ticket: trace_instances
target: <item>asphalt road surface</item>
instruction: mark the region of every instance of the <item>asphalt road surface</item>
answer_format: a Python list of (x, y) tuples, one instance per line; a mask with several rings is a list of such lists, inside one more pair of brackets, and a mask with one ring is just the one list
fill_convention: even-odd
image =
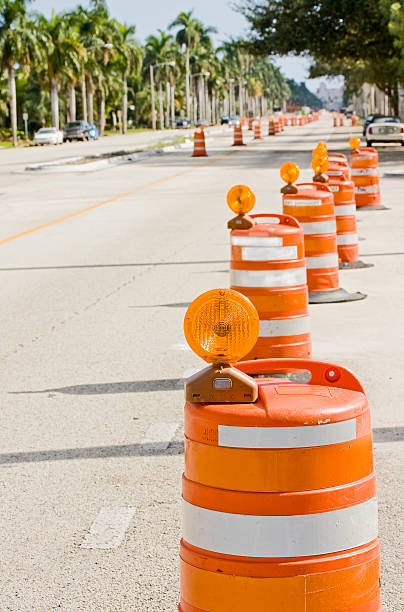
[[(1, 566), (0, 611), (106, 611), (175, 612), (178, 599), (178, 548), (180, 536), (180, 481), (183, 462), (183, 378), (204, 364), (186, 348), (181, 325), (187, 304), (205, 290), (228, 285), (229, 238), (226, 223), (232, 214), (226, 205), (226, 191), (237, 182), (251, 186), (257, 194), (256, 212), (281, 212), (279, 166), (285, 161), (297, 161), (304, 180), (311, 180), (311, 151), (318, 139), (328, 139), (330, 150), (346, 151), (350, 128), (332, 129), (329, 116), (320, 121), (259, 142), (237, 150), (231, 147), (231, 132), (217, 135), (209, 145), (209, 158), (193, 159), (188, 151), (172, 153), (94, 173), (68, 174), (20, 173), (25, 163), (62, 156), (58, 149), (0, 151), (0, 238), (1, 320), (0, 361)], [(358, 213), (361, 258), (375, 267), (341, 272), (341, 287), (368, 293), (366, 301), (311, 306), (313, 357), (346, 365), (355, 371), (366, 388), (372, 410), (379, 495), (383, 601), (386, 612), (402, 611), (403, 524), (402, 519), (404, 436), (403, 401), (403, 346), (402, 323), (404, 318), (403, 243), (404, 218), (402, 177), (382, 179), (382, 197), (389, 210)], [(399, 147), (382, 151), (381, 168), (403, 163), (404, 153)], [(142, 134), (127, 143), (145, 142)]]

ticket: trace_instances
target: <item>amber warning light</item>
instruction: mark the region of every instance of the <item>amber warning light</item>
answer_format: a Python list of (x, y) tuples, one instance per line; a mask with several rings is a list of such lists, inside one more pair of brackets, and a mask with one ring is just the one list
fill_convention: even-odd
[(253, 219), (246, 214), (253, 209), (256, 200), (254, 192), (248, 187), (244, 185), (234, 185), (229, 191), (227, 195), (227, 203), (229, 207), (237, 216), (228, 222), (228, 229), (250, 229), (254, 224)]
[(300, 172), (298, 165), (292, 162), (286, 162), (281, 166), (280, 170), (280, 174), (283, 181), (287, 184), (281, 189), (281, 193), (288, 194), (294, 194), (298, 192), (298, 189), (293, 185), (297, 180), (299, 176)]
[(186, 339), (193, 352), (212, 365), (188, 379), (185, 384), (185, 395), (187, 400), (196, 403), (237, 402), (246, 403), (257, 400), (257, 386), (253, 379), (231, 366), (251, 350), (256, 343), (259, 333), (259, 316), (253, 304), (244, 296), (233, 290), (227, 289), (216, 289), (205, 293), (194, 300), (188, 308), (184, 321), (184, 331)]

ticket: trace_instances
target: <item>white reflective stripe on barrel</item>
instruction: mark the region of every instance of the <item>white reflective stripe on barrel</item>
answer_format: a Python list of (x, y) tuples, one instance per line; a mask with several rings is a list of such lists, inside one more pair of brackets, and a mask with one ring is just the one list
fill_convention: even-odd
[(340, 216), (351, 216), (356, 214), (356, 205), (354, 204), (350, 204), (348, 205), (335, 205), (335, 214), (337, 217)]
[(327, 173), (328, 175), (333, 176), (341, 176), (343, 173), (343, 171), (339, 170), (338, 171), (328, 170)]
[(234, 246), (262, 247), (275, 246), (283, 246), (283, 239), (280, 237), (243, 236), (235, 235), (231, 235), (231, 244)]
[(332, 192), (339, 192), (340, 188), (340, 186), (338, 185), (329, 185), (329, 189), (330, 188)]
[(301, 198), (303, 199), (285, 199), (284, 201), (284, 205), (291, 206), (321, 206), (324, 202), (320, 199), (311, 200), (309, 199), (305, 199)]
[(351, 175), (354, 176), (368, 175), (375, 176), (373, 175), (378, 175), (378, 169), (376, 168), (353, 168), (351, 171)]
[(278, 247), (242, 247), (242, 260), (249, 261), (270, 261), (293, 260), (297, 260), (297, 246)]
[(356, 439), (356, 417), (345, 421), (309, 426), (281, 427), (241, 427), (222, 425), (218, 424), (218, 446), (241, 448), (298, 448), (323, 446), (348, 442)]
[[(260, 327), (259, 338), (297, 335), (309, 333), (309, 316), (304, 316), (302, 317), (283, 319), (260, 320)], [(221, 426), (219, 424), (219, 431)]]
[(280, 223), (280, 219), (276, 217), (266, 217), (262, 216), (264, 217), (253, 217), (254, 222), (257, 223), (273, 223), (278, 224)]
[(306, 257), (306, 263), (307, 269), (312, 269), (331, 268), (338, 267), (338, 254), (330, 254), (329, 255), (325, 255), (314, 257)]
[(376, 160), (376, 157), (371, 155), (355, 155), (352, 161), (361, 160)]
[(246, 515), (221, 512), (199, 507), (183, 500), (183, 537), (186, 542), (198, 548), (222, 554), (250, 557), (296, 557), (326, 554), (354, 548), (370, 542), (376, 538), (378, 533), (377, 500), (373, 498), (362, 503), (333, 511), (310, 514), (279, 516)]
[(301, 223), (305, 235), (326, 234), (336, 232), (336, 223), (335, 219), (330, 221), (321, 221), (306, 223)]
[(359, 194), (362, 193), (378, 193), (379, 191), (379, 187), (378, 183), (373, 185), (367, 186), (356, 186), (355, 189), (355, 193)]
[(241, 287), (279, 287), (305, 285), (307, 281), (306, 278), (306, 270), (304, 266), (303, 267), (279, 270), (240, 270), (230, 269), (231, 285)]
[(345, 234), (341, 234), (337, 235), (337, 244), (340, 245), (350, 245), (357, 244), (358, 242), (358, 234), (356, 233), (349, 233)]

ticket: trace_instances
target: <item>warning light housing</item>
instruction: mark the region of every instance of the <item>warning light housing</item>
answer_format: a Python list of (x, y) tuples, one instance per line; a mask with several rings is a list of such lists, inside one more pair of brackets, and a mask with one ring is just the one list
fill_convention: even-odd
[(361, 141), (360, 138), (356, 137), (354, 137), (349, 140), (349, 144), (352, 150), (356, 151), (356, 150), (360, 149), (361, 145)]
[(237, 214), (237, 216), (228, 222), (228, 229), (249, 229), (255, 224), (252, 218), (246, 214), (253, 209), (256, 200), (254, 192), (248, 187), (244, 185), (234, 185), (229, 191), (227, 195), (227, 203), (231, 210)]
[(231, 366), (238, 361), (252, 349), (259, 335), (259, 317), (255, 308), (248, 298), (231, 289), (216, 289), (205, 293), (194, 300), (187, 310), (184, 321), (184, 331), (186, 339), (193, 352), (212, 365), (199, 372), (186, 381), (185, 388), (186, 399), (195, 403), (218, 402), (248, 402), (255, 401), (257, 397), (257, 386), (254, 380)]
[(298, 189), (292, 183), (296, 182), (300, 174), (300, 170), (298, 165), (292, 162), (286, 162), (281, 166), (280, 171), (280, 175), (283, 181), (287, 183), (281, 190), (281, 193), (288, 194), (294, 194), (298, 192)]

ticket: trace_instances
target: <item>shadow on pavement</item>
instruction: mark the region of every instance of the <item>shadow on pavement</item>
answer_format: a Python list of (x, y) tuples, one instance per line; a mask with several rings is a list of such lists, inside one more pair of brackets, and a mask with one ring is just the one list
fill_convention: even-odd
[[(179, 455), (184, 453), (184, 443), (181, 441), (175, 441), (170, 443), (167, 448), (159, 448), (159, 442), (157, 442), (155, 447), (149, 443), (141, 444), (117, 445), (55, 450), (23, 452), (9, 453), (0, 454), (0, 464), (4, 465), (13, 464), (35, 462), (67, 460), (82, 459), (99, 459), (115, 457), (121, 457), (171, 455)], [(404, 426), (397, 427), (377, 428), (373, 430), (375, 444), (376, 443), (400, 441), (404, 441)]]
[(18, 391), (8, 392), (12, 395), (29, 394), (59, 393), (73, 395), (95, 395), (148, 392), (161, 391), (177, 390), (182, 388), (184, 383), (184, 379), (157, 379), (155, 380), (135, 381), (112, 383), (90, 384), (76, 385), (58, 388), (53, 388), (31, 391)]

